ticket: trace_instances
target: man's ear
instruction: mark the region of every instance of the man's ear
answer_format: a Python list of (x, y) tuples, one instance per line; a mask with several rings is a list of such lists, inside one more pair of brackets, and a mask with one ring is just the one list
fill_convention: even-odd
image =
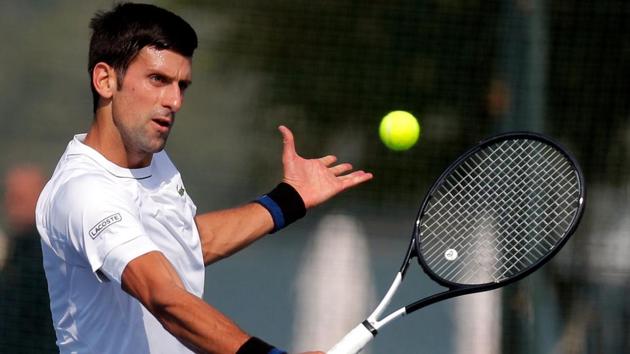
[(92, 84), (94, 88), (99, 94), (102, 98), (106, 99), (110, 99), (117, 88), (117, 80), (116, 73), (113, 67), (103, 62), (98, 62), (94, 67), (92, 73)]

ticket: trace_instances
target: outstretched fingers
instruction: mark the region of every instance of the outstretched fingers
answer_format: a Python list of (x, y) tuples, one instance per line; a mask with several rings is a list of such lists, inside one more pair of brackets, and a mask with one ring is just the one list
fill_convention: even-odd
[(337, 177), (341, 181), (344, 190), (355, 186), (365, 182), (373, 178), (372, 173), (366, 172), (362, 170), (358, 170), (342, 176)]
[(282, 155), (284, 175), (283, 180), (294, 188), (301, 196), (307, 208), (319, 205), (342, 191), (372, 179), (372, 174), (361, 171), (352, 171), (353, 167), (350, 163), (337, 163), (337, 157), (333, 155), (328, 155), (315, 159), (307, 159), (303, 158), (297, 154), (295, 146), (294, 136), (290, 129), (282, 125), (278, 127), (283, 137), (283, 151)]
[(341, 164), (330, 167), (329, 168), (329, 169), (333, 175), (338, 176), (339, 176), (347, 172), (352, 170), (353, 166), (349, 163), (341, 163)]

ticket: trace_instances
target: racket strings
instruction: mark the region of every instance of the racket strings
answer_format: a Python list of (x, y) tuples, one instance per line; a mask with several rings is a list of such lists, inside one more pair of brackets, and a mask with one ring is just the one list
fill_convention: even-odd
[(579, 182), (572, 165), (565, 156), (554, 148), (538, 140), (517, 139), (503, 141), (482, 149), (459, 164), (432, 195), (420, 222), (420, 252), (425, 262), (435, 274), (448, 281), (463, 284), (477, 284), (502, 281), (519, 273), (536, 263), (551, 251), (562, 239), (571, 225), (578, 208), (580, 193)]

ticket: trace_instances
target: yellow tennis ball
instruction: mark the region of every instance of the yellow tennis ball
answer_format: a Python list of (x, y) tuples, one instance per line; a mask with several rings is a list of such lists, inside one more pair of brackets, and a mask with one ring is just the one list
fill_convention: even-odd
[(394, 151), (402, 151), (410, 149), (417, 141), (421, 132), (421, 128), (416, 118), (408, 112), (404, 111), (392, 111), (385, 116), (381, 121), (379, 128), (379, 135), (385, 146)]

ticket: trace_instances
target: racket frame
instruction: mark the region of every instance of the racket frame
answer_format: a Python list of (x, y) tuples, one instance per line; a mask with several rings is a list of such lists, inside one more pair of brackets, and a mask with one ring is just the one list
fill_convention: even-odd
[[(461, 155), (447, 168), (433, 184), (425, 195), (417, 216), (411, 243), (405, 260), (401, 269), (407, 269), (411, 259), (415, 257), (425, 273), (433, 280), (449, 290), (433, 295), (405, 306), (406, 313), (410, 313), (439, 301), (463, 295), (496, 289), (520, 280), (539, 269), (559, 252), (575, 231), (583, 215), (586, 199), (586, 188), (583, 173), (576, 159), (560, 144), (554, 140), (541, 134), (530, 132), (520, 131), (500, 134), (484, 140)], [(471, 285), (464, 285), (448, 281), (435, 274), (426, 263), (423, 258), (419, 256), (421, 244), (420, 226), (422, 218), (431, 199), (436, 190), (439, 189), (452, 172), (471, 156), (490, 145), (503, 141), (518, 139), (536, 140), (553, 147), (564, 156), (571, 165), (578, 181), (579, 195), (578, 206), (570, 225), (561, 239), (548, 253), (526, 269), (515, 275), (500, 281)]]

